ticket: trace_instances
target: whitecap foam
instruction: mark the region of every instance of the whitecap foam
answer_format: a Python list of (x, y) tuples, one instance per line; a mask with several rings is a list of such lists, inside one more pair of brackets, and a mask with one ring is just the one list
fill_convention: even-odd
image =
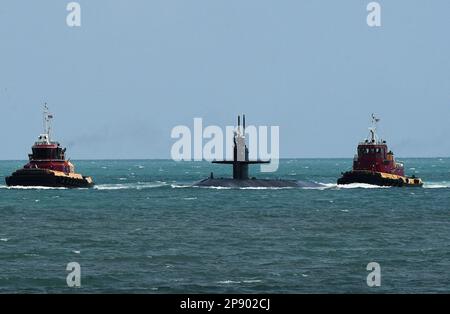
[(443, 189), (450, 188), (450, 182), (445, 182), (445, 181), (443, 182), (425, 182), (423, 186), (423, 188), (428, 189)]
[(106, 184), (96, 185), (95, 184), (94, 189), (99, 190), (118, 190), (131, 189), (142, 190), (140, 189), (155, 188), (162, 187), (168, 185), (164, 182), (140, 182), (138, 183), (134, 183), (112, 184)]
[(292, 189), (295, 187), (240, 187), (237, 189), (248, 190), (279, 190)]
[(19, 190), (65, 190), (69, 188), (61, 187), (54, 187), (36, 186), (6, 186), (2, 185), (1, 187), (0, 185), (0, 189)]
[(353, 189), (357, 188), (368, 189), (372, 189), (387, 188), (391, 188), (388, 186), (382, 186), (374, 185), (363, 183), (351, 183), (353, 184), (343, 185), (337, 185), (335, 186), (339, 189)]
[(174, 184), (173, 184), (169, 185), (172, 187), (170, 188), (188, 188), (192, 186), (188, 185)]
[[(225, 190), (278, 190), (293, 189), (296, 187), (246, 187), (228, 186), (194, 186), (192, 187), (206, 189)], [(181, 187), (191, 187), (189, 186), (178, 186)]]
[(301, 189), (306, 190), (323, 190), (327, 189), (334, 188), (338, 185), (335, 184), (322, 184), (322, 186), (312, 187), (301, 187)]
[(345, 185), (339, 185), (335, 183), (317, 183), (323, 186), (313, 187), (303, 187), (303, 189), (308, 190), (315, 190), (336, 189), (358, 189), (356, 188), (365, 189), (374, 189), (387, 188), (391, 188), (388, 186), (382, 186), (374, 185), (363, 183), (353, 183)]
[(209, 189), (224, 190), (229, 190), (233, 188), (229, 187), (215, 186), (214, 186), (194, 186), (196, 187), (204, 189)]
[(259, 283), (263, 281), (261, 280), (245, 280), (242, 282), (247, 283)]
[(223, 281), (219, 281), (216, 283), (223, 284), (240, 284), (241, 282), (241, 281), (225, 280)]

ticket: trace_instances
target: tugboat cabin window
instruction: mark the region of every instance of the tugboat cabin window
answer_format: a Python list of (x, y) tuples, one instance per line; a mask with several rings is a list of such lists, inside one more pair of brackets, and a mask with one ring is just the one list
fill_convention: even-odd
[(385, 156), (385, 149), (380, 147), (376, 147), (378, 148), (359, 148), (358, 150), (358, 154), (359, 156), (368, 155), (376, 155), (374, 154), (381, 155)]
[(32, 159), (37, 160), (57, 159), (59, 159), (63, 158), (62, 148), (53, 149), (43, 148), (33, 148), (32, 150), (33, 154), (32, 155)]

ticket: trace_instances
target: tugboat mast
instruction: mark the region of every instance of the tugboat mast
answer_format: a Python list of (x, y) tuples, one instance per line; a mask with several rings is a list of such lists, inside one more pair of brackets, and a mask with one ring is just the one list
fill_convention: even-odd
[(372, 125), (373, 126), (369, 127), (370, 135), (370, 143), (377, 143), (378, 141), (378, 137), (376, 133), (377, 127), (377, 123), (381, 120), (374, 115), (376, 114), (372, 114)]
[(47, 135), (48, 141), (49, 142), (51, 142), (50, 136), (51, 128), (51, 120), (53, 117), (53, 116), (49, 111), (47, 104), (47, 103), (44, 104), (43, 113), (43, 121), (44, 135)]

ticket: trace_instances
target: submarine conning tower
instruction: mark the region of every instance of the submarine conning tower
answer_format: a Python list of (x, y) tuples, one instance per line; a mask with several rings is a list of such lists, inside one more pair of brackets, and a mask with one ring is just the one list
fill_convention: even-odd
[(246, 124), (245, 119), (245, 115), (242, 116), (242, 133), (241, 130), (241, 120), (239, 115), (237, 129), (234, 133), (234, 137), (233, 140), (234, 144), (233, 151), (233, 160), (229, 161), (228, 160), (220, 161), (213, 161), (213, 163), (220, 164), (233, 164), (233, 179), (240, 180), (245, 180), (249, 179), (249, 171), (248, 169), (250, 164), (263, 164), (270, 163), (270, 159), (269, 161), (256, 160), (252, 161), (249, 160), (249, 153), (248, 148), (246, 144), (245, 131)]

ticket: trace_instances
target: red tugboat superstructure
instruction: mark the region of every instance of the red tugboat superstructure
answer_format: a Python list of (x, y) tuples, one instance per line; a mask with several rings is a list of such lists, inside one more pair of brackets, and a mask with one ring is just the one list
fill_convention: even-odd
[(336, 182), (340, 185), (355, 183), (364, 183), (382, 186), (416, 186), (420, 187), (424, 184), (421, 179), (414, 176), (410, 177), (405, 176), (404, 171), (404, 164), (395, 161), (393, 152), (388, 149), (386, 141), (379, 139), (376, 133), (376, 127), (379, 120), (372, 113), (372, 127), (369, 128), (370, 134), (369, 138), (358, 144), (357, 154), (354, 158), (353, 163), (353, 170), (343, 173), (341, 178)]
[(77, 188), (86, 187), (92, 187), (94, 184), (91, 177), (85, 177), (79, 174), (75, 173), (74, 166), (70, 161), (65, 159), (65, 155), (66, 149), (61, 147), (59, 143), (51, 140), (51, 120), (54, 116), (49, 112), (46, 104), (44, 104), (43, 119), (44, 133), (40, 134), (38, 139), (32, 147), (32, 152), (29, 156), (29, 162), (21, 169), (16, 171), (10, 176), (5, 178), (7, 186), (34, 186), (57, 187)]

